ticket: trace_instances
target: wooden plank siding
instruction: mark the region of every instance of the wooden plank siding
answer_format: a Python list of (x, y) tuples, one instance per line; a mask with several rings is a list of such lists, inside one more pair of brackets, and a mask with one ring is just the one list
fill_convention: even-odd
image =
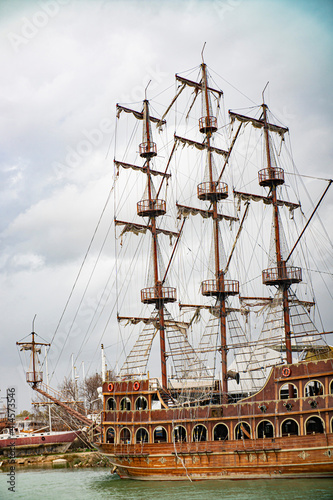
[[(214, 405), (152, 409), (152, 400), (157, 388), (151, 388), (149, 380), (140, 381), (140, 388), (137, 392), (133, 388), (134, 381), (112, 382), (113, 391), (108, 391), (108, 382), (103, 385), (104, 409), (102, 417), (103, 441), (97, 446), (111, 460), (121, 477), (129, 477), (139, 479), (201, 479), (285, 477), (333, 477), (333, 437), (332, 430), (333, 408), (333, 362), (329, 359), (289, 365), (291, 374), (287, 377), (282, 376), (282, 368), (287, 365), (274, 367), (264, 387), (257, 393), (236, 403)], [(324, 431), (306, 435), (306, 422), (313, 417), (319, 418)], [(258, 438), (258, 425), (264, 421), (270, 422), (273, 429), (273, 437)], [(314, 380), (322, 384), (322, 393), (309, 396), (305, 391), (307, 383)], [(214, 429), (219, 423), (228, 427), (228, 439), (214, 440)], [(173, 442), (173, 429), (181, 425), (186, 429), (186, 442)], [(292, 383), (297, 391), (294, 398), (281, 399), (281, 388)], [(297, 434), (282, 432), (282, 424), (287, 420), (295, 421), (298, 427)], [(235, 431), (242, 422), (246, 433), (249, 429), (252, 438), (236, 439)], [(154, 442), (154, 431), (162, 426), (166, 432), (166, 442)], [(196, 425), (201, 425), (206, 435), (204, 441), (195, 441), (193, 430)], [(140, 427), (147, 430), (148, 442), (136, 443), (136, 433)], [(139, 396), (147, 399), (147, 409), (135, 410), (135, 402)], [(120, 402), (125, 397), (129, 399), (131, 410), (120, 411)], [(126, 427), (130, 432), (130, 442), (121, 442), (121, 432)], [(108, 428), (114, 429), (114, 443), (108, 443), (106, 437)], [(116, 410), (107, 410), (107, 402), (110, 397), (115, 398)]]

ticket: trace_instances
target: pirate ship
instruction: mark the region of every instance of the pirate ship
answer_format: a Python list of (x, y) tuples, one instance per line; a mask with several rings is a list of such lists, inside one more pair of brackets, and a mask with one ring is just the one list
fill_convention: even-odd
[[(150, 249), (142, 247), (149, 258), (146, 287), (140, 290), (142, 304), (151, 310), (147, 316), (118, 316), (118, 321), (142, 326), (117, 376), (103, 384), (103, 408), (101, 441), (97, 446), (111, 461), (120, 477), (145, 480), (217, 479), (283, 477), (332, 477), (333, 470), (333, 363), (330, 349), (311, 319), (310, 310), (314, 302), (297, 297), (297, 285), (302, 283), (304, 272), (296, 260), (303, 255), (299, 250), (309, 222), (304, 221), (301, 232), (288, 234), (283, 229), (283, 214), (286, 210), (291, 224), (301, 205), (287, 197), (286, 172), (280, 165), (287, 128), (273, 121), (263, 95), (263, 104), (252, 109), (256, 116), (230, 111), (227, 123), (219, 124), (218, 117), (223, 91), (210, 85), (207, 66), (203, 61), (197, 81), (176, 74), (177, 92), (161, 118), (152, 115), (147, 97), (140, 111), (117, 104), (118, 121), (124, 112), (143, 126), (143, 137), (139, 147), (140, 165), (115, 158), (115, 180), (128, 190), (129, 182), (120, 180), (128, 171), (145, 181), (144, 194), (136, 204), (136, 214), (128, 222), (119, 217), (120, 205), (116, 204), (115, 227), (121, 231), (121, 244), (134, 233), (150, 239)], [(166, 128), (166, 117), (179, 103), (181, 94), (189, 90), (192, 96), (187, 112), (176, 111), (178, 129), (193, 136), (185, 137), (176, 131), (172, 143), (164, 143), (161, 156), (153, 139), (152, 124)], [(251, 138), (247, 144), (263, 145), (263, 167), (258, 169), (257, 157), (237, 159), (235, 152), (239, 142), (254, 131), (260, 139)], [(153, 347), (155, 338), (159, 340), (160, 369), (157, 377), (151, 378), (149, 370), (149, 357), (158, 355)], [(162, 240), (167, 236), (172, 240), (167, 267), (163, 266)], [(262, 319), (261, 332), (250, 331), (253, 325), (249, 318), (254, 309)], [(183, 182), (183, 190), (178, 190), (176, 203), (170, 192), (174, 177)], [(187, 273), (186, 285), (177, 290), (170, 278), (181, 277)], [(267, 240), (263, 258), (255, 260), (253, 254), (263, 249), (259, 236)], [(229, 133), (229, 145), (220, 148), (221, 131)], [(250, 292), (254, 281), (264, 287), (264, 292)], [(178, 223), (173, 231), (167, 226), (173, 214)], [(192, 122), (190, 116), (200, 106), (199, 121)], [(257, 180), (254, 193), (247, 189), (253, 182), (253, 169)], [(255, 224), (245, 229), (251, 214), (255, 219)], [(194, 334), (200, 318), (205, 325)], [(239, 173), (242, 181), (237, 188), (235, 177)], [(179, 249), (183, 243), (187, 249), (185, 256)], [(190, 246), (189, 235), (198, 239)], [(157, 159), (165, 168), (156, 169)], [(201, 260), (191, 255), (202, 252)], [(258, 229), (261, 223), (266, 224), (266, 229)], [(129, 215), (129, 205), (122, 203)], [(235, 184), (231, 190), (227, 179)]]
[[(313, 321), (314, 300), (305, 290), (305, 284), (312, 283), (309, 275), (311, 252), (301, 248), (332, 180), (328, 180), (324, 192), (307, 218), (298, 200), (298, 182), (286, 146), (289, 129), (273, 118), (263, 96), (261, 105), (252, 107), (249, 112), (229, 111), (227, 118), (221, 117), (222, 90), (211, 84), (208, 67), (203, 61), (195, 78), (176, 74), (176, 93), (162, 113), (153, 113), (147, 95), (139, 109), (117, 104), (117, 135), (121, 133), (121, 123), (125, 117), (130, 147), (118, 138), (114, 163), (115, 227), (118, 266), (115, 289), (120, 332), (123, 321), (133, 334), (120, 338), (125, 355), (122, 365), (104, 378), (100, 436), (95, 444), (110, 461), (120, 477), (144, 480), (175, 480), (310, 477), (333, 477), (333, 357), (325, 336), (330, 332), (318, 330)], [(50, 398), (49, 391), (41, 387), (40, 373), (34, 366), (27, 379), (40, 394)], [(177, 124), (171, 141), (168, 137), (168, 121)], [(135, 294), (141, 297), (142, 309), (139, 315), (135, 309)], [(138, 132), (143, 134), (138, 150), (134, 141)], [(146, 259), (146, 287), (141, 286)]]

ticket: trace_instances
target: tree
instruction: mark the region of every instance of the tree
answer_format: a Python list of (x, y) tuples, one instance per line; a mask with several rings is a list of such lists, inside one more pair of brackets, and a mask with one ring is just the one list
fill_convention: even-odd
[(84, 404), (88, 413), (92, 411), (102, 411), (102, 401), (97, 390), (98, 388), (102, 386), (102, 378), (100, 374), (96, 372), (96, 373), (86, 378), (82, 384), (75, 383), (69, 378), (65, 377), (62, 383), (59, 387), (59, 391), (61, 394), (61, 399), (68, 402), (73, 401), (79, 401), (84, 402)]
[(102, 401), (97, 390), (98, 388), (102, 386), (102, 378), (99, 373), (95, 373), (95, 374), (85, 378), (83, 389), (84, 396), (86, 403), (88, 412), (93, 410), (100, 411), (102, 408)]
[(74, 383), (70, 378), (64, 377), (64, 379), (62, 383), (59, 388), (60, 393), (61, 392), (63, 399), (67, 400), (68, 401), (76, 401), (82, 397), (82, 390), (78, 383)]
[(18, 415), (17, 413), (16, 418), (28, 418), (26, 417), (30, 418), (34, 417), (33, 413), (32, 413), (27, 410), (25, 410), (21, 411)]

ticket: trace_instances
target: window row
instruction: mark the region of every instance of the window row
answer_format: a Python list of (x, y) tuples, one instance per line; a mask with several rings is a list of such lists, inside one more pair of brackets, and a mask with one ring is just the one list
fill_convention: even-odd
[[(305, 421), (305, 434), (324, 433), (324, 422), (320, 417), (312, 416)], [(295, 435), (299, 435), (299, 424), (294, 419), (288, 418), (281, 423), (281, 436)], [(274, 428), (272, 424), (269, 420), (262, 420), (257, 427), (257, 438), (274, 438)], [(250, 426), (247, 422), (239, 422), (234, 429), (234, 440), (253, 438)], [(230, 439), (229, 434), (229, 429), (227, 425), (221, 423), (214, 426), (212, 439), (215, 441), (222, 441)], [(206, 426), (199, 424), (193, 428), (191, 438), (192, 442), (204, 441), (208, 441), (208, 430)], [(188, 442), (188, 436), (185, 427), (179, 425), (173, 428), (172, 435), (172, 442)], [(153, 438), (153, 443), (164, 442), (168, 442), (168, 435), (166, 430), (163, 426), (159, 426), (154, 429)], [(149, 443), (149, 434), (146, 428), (140, 427), (136, 432), (134, 438), (134, 443)], [(132, 443), (132, 433), (127, 427), (123, 427), (120, 431), (119, 436), (119, 442), (122, 444), (128, 444)], [(115, 429), (109, 426), (106, 433), (106, 443), (115, 443)], [(333, 419), (331, 425), (333, 428)]]
[[(304, 397), (313, 397), (324, 394), (324, 387), (321, 381), (315, 380), (311, 380), (305, 385), (304, 390)], [(298, 390), (295, 384), (288, 382), (283, 385), (280, 389), (280, 399), (289, 399), (289, 386), (291, 385), (293, 388), (294, 396), (292, 397), (297, 398), (298, 396)], [(330, 388), (330, 393), (333, 394), (333, 381), (331, 381)]]
[[(324, 394), (324, 386), (320, 381), (316, 380), (310, 380), (306, 385), (304, 389), (305, 397), (312, 397)], [(280, 399), (289, 399), (289, 386), (292, 385), (294, 390), (294, 398), (298, 398), (298, 392), (297, 388), (292, 382), (286, 383), (280, 388)], [(144, 410), (148, 409), (148, 402), (146, 398), (140, 395), (135, 401), (134, 406), (134, 410)], [(127, 397), (123, 397), (120, 402), (120, 406), (119, 407), (120, 411), (128, 411), (132, 410), (132, 405), (131, 400)], [(112, 397), (107, 399), (106, 406), (106, 411), (115, 411), (117, 408), (116, 400)], [(330, 393), (333, 394), (333, 379), (330, 385)]]
[[(148, 402), (146, 398), (142, 396), (140, 396), (135, 400), (134, 409), (137, 410), (146, 410), (148, 407)], [(132, 409), (131, 400), (127, 397), (125, 397), (121, 399), (120, 404), (120, 411), (129, 411)], [(106, 410), (109, 411), (113, 411), (117, 409), (116, 400), (112, 397), (108, 398), (108, 399), (106, 403)]]

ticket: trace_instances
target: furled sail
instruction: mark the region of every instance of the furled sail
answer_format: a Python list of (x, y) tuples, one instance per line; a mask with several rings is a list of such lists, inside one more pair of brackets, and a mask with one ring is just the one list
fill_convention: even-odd
[[(143, 112), (139, 112), (135, 110), (125, 107), (119, 104), (117, 104), (117, 117), (118, 119), (121, 113), (122, 112), (129, 113), (133, 114), (136, 119), (143, 120), (144, 118), (144, 114)], [(167, 122), (165, 120), (161, 120), (158, 118), (154, 118), (156, 117), (149, 116), (149, 120), (154, 123), (161, 124), (159, 125), (163, 125)]]
[[(252, 123), (253, 126), (257, 128), (263, 128), (265, 124), (264, 120), (258, 119), (257, 119), (229, 111), (230, 119), (231, 117), (231, 122), (233, 122), (237, 119), (239, 121), (243, 123)], [(282, 138), (286, 132), (287, 133), (289, 130), (288, 128), (273, 124), (269, 123), (267, 123), (268, 129), (270, 131), (278, 133)]]
[(228, 151), (205, 144), (207, 143), (202, 143), (182, 137), (175, 135), (174, 137), (176, 142), (192, 147), (194, 147), (201, 151), (206, 150), (210, 151), (223, 156), (228, 156)]
[[(204, 210), (177, 204), (178, 216), (188, 217), (190, 215), (194, 216), (197, 215), (201, 215), (201, 217), (206, 218), (213, 217), (213, 211), (211, 210)], [(221, 214), (217, 214), (217, 219), (220, 220), (236, 221), (239, 219), (238, 218), (227, 215)]]
[[(234, 189), (234, 196), (241, 200), (248, 200), (256, 202), (262, 201), (265, 204), (272, 204), (274, 200), (270, 197), (254, 194), (236, 191)], [(277, 201), (277, 205), (280, 206), (285, 206), (291, 210), (292, 211), (300, 207), (300, 204), (278, 199)]]
[[(125, 169), (130, 169), (134, 170), (141, 171), (146, 174), (146, 167), (144, 167), (115, 160), (114, 161), (114, 162), (117, 167), (121, 167)], [(156, 176), (162, 176), (167, 178), (171, 178), (171, 174), (161, 172), (151, 169), (150, 170), (150, 174)]]

